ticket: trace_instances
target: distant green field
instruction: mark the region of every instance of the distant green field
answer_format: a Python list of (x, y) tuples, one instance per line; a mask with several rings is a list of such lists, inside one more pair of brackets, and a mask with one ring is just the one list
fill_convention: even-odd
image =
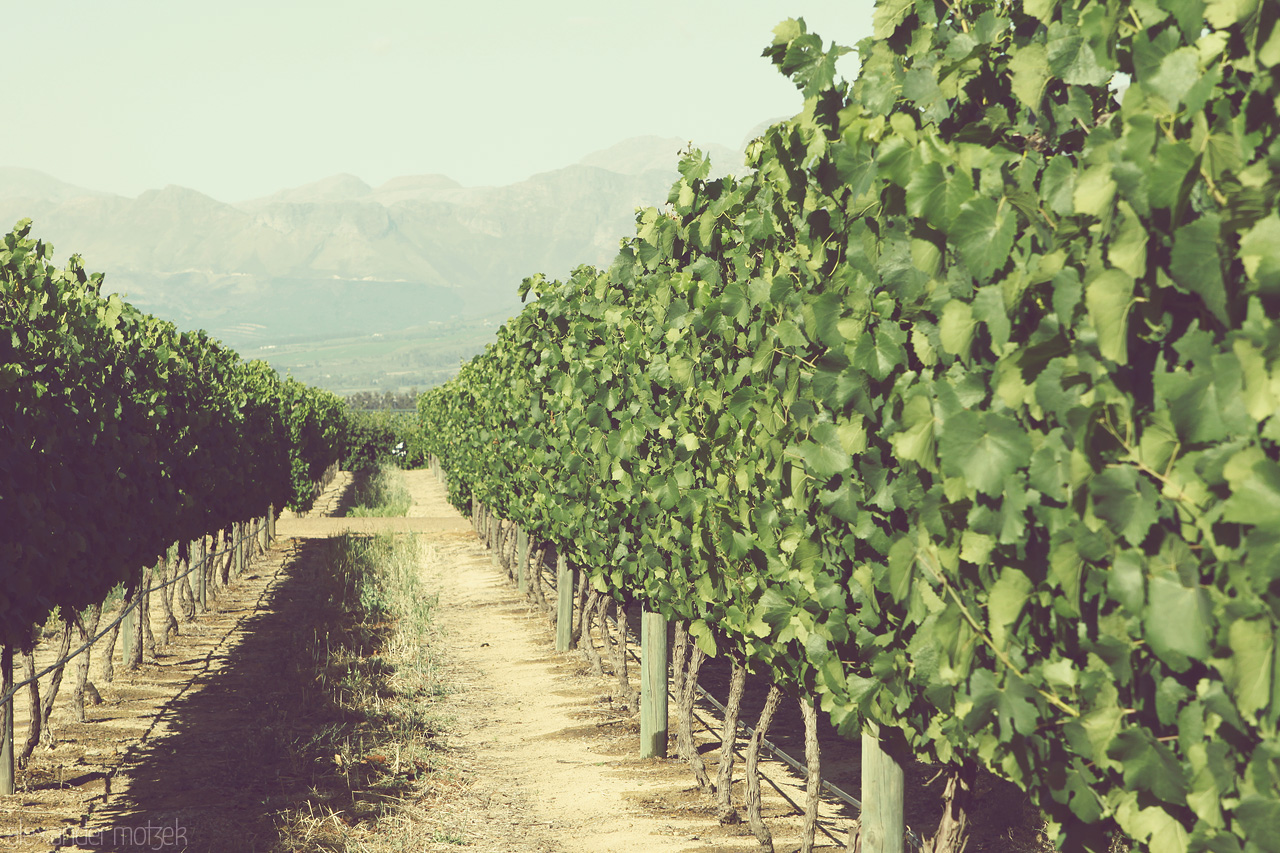
[(140, 308), (175, 321), (182, 328), (203, 328), (247, 358), (265, 360), (281, 373), (343, 395), (363, 391), (405, 391), (437, 386), (455, 375), (460, 366), (492, 341), (499, 325), (518, 309), (494, 306), (494, 315), (483, 317), (465, 315), (463, 294), (457, 288), (402, 281), (225, 277), (212, 279), (195, 273), (147, 277), (134, 274), (134, 283), (146, 296), (134, 301)]
[(442, 324), (357, 337), (344, 337), (263, 347), (243, 346), (237, 349), (245, 358), (265, 360), (281, 373), (291, 375), (300, 380), (344, 395), (362, 391), (407, 391), (413, 388), (423, 389), (441, 384), (456, 374), (462, 362), (479, 352), (493, 339), (496, 326), (477, 321), (458, 321), (449, 325)]

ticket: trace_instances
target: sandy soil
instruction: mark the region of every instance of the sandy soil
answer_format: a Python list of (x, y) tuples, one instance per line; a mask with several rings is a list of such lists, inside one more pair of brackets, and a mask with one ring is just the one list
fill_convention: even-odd
[[(469, 755), (475, 787), (494, 802), (494, 811), (512, 816), (512, 835), (498, 838), (483, 830), (500, 822), (470, 819), (473, 843), (483, 850), (629, 851), (754, 851), (760, 848), (744, 825), (720, 827), (711, 797), (698, 792), (686, 763), (676, 759), (638, 759), (639, 730), (637, 717), (615, 707), (611, 697), (614, 680), (593, 676), (581, 652), (555, 653), (551, 623), (526, 604), (468, 529), (465, 533), (423, 538), (423, 571), (441, 601), (436, 611), (449, 681), (465, 688), (448, 699), (447, 709), (455, 719), (451, 744)], [(799, 814), (774, 791), (766, 789), (765, 809), (779, 852), (797, 848), (799, 841)], [(444, 491), (426, 472), (410, 472), (416, 513), (443, 514)], [(765, 761), (765, 773), (796, 802), (803, 796), (797, 777), (777, 761)], [(825, 803), (826, 824), (838, 839), (844, 838), (849, 815), (832, 803)], [(705, 747), (717, 748), (719, 739), (706, 736)]]
[[(433, 709), (448, 721), (445, 739), (458, 778), (432, 794), (431, 813), (440, 830), (419, 849), (498, 851), (751, 851), (759, 848), (743, 825), (720, 827), (711, 798), (698, 792), (685, 763), (674, 759), (639, 760), (637, 720), (610, 699), (614, 680), (592, 676), (580, 652), (556, 654), (549, 621), (519, 597), (428, 471), (406, 472), (414, 504), (407, 519), (338, 518), (350, 477), (340, 474), (307, 518), (281, 517), (274, 546), (213, 601), (210, 607), (134, 674), (118, 670), (113, 684), (101, 681), (99, 659), (91, 670), (105, 703), (88, 709), (88, 723), (74, 723), (68, 703), (70, 668), (52, 720), (58, 743), (53, 750), (38, 748), (15, 796), (0, 799), (0, 849), (21, 851), (175, 849), (226, 851), (265, 849), (272, 841), (271, 813), (310, 792), (291, 789), (290, 774), (270, 761), (275, 749), (260, 704), (271, 704), (271, 674), (288, 665), (279, 652), (299, 626), (290, 620), (298, 593), (289, 580), (316, 537), (380, 530), (412, 532), (420, 537), (423, 575), (439, 600), (434, 612), (440, 636), (432, 652), (451, 691)], [(780, 851), (796, 848), (799, 824), (797, 811), (766, 785), (765, 811)], [(802, 796), (797, 777), (777, 762), (766, 762), (765, 773), (795, 802)], [(829, 803), (824, 824), (841, 840), (848, 816)], [(25, 700), (17, 705), (19, 740), (25, 735)], [(45, 643), (36, 652), (41, 664), (53, 654)], [(715, 738), (704, 732), (705, 749), (715, 748)]]
[[(593, 676), (581, 652), (555, 653), (550, 621), (515, 592), (429, 471), (405, 472), (413, 503), (408, 519), (342, 519), (350, 477), (340, 474), (307, 518), (281, 517), (276, 544), (215, 600), (210, 608), (136, 673), (120, 672), (109, 686), (94, 675), (105, 704), (89, 709), (89, 723), (72, 722), (65, 688), (54, 716), (57, 748), (37, 750), (19, 795), (0, 799), (0, 850), (47, 851), (57, 836), (78, 838), (82, 850), (185, 849), (226, 853), (269, 849), (279, 842), (275, 817), (289, 809), (323, 807), (323, 793), (301, 782), (306, 775), (289, 766), (280, 740), (305, 738), (329, 724), (328, 709), (317, 708), (304, 719), (284, 718), (290, 674), (303, 663), (288, 659), (298, 633), (323, 629), (307, 623), (305, 569), (321, 539), (349, 530), (413, 532), (421, 546), (423, 579), (437, 601), (432, 614), (439, 634), (429, 650), (449, 691), (432, 699), (432, 712), (446, 720), (441, 740), (451, 772), (425, 788), (418, 804), (425, 815), (420, 850), (470, 850), (520, 853), (750, 851), (760, 849), (744, 824), (720, 826), (711, 797), (697, 791), (690, 769), (679, 759), (638, 759), (638, 720), (612, 701), (615, 679)], [(774, 759), (765, 759), (764, 811), (779, 852), (798, 849), (803, 786), (797, 773)], [(858, 791), (858, 747), (822, 730), (824, 776), (855, 795)], [(938, 785), (926, 786), (927, 768), (909, 770), (907, 823), (924, 829), (937, 819)], [(842, 849), (852, 814), (842, 802), (824, 797), (818, 850)], [(770, 736), (797, 757), (804, 753), (797, 710), (784, 704)], [(712, 766), (719, 748), (718, 714), (700, 705), (700, 748)], [(970, 845), (974, 851), (1030, 849), (994, 823)], [(723, 699), (728, 677), (722, 661), (704, 667), (703, 684)], [(749, 684), (743, 719), (754, 723), (765, 685)], [(1001, 794), (988, 799), (995, 813), (1017, 812)], [(23, 738), (25, 698), (19, 697), (19, 735)], [(132, 843), (110, 832), (134, 827)], [(1025, 836), (1028, 823), (1004, 820)]]

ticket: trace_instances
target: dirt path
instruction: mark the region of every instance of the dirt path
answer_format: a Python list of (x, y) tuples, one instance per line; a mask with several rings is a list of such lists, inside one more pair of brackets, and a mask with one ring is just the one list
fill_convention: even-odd
[[(444, 490), (427, 471), (405, 472), (414, 502), (410, 517), (459, 518), (465, 530), (423, 537), (423, 570), (429, 587), (440, 596), (434, 616), (442, 635), (437, 653), (447, 669), (446, 681), (462, 688), (445, 702), (445, 711), (455, 719), (450, 744), (468, 756), (475, 801), (493, 804), (466, 818), (468, 841), (481, 850), (541, 850), (625, 853), (707, 850), (752, 852), (760, 848), (744, 825), (720, 827), (711, 797), (698, 792), (686, 763), (678, 760), (640, 760), (638, 718), (613, 707), (612, 681), (593, 676), (580, 652), (555, 654), (552, 625), (522, 600), (445, 498)], [(799, 818), (775, 791), (766, 790), (765, 809), (779, 852), (795, 848), (799, 842)], [(797, 802), (803, 794), (797, 777), (777, 761), (765, 761), (765, 771)], [(847, 820), (838, 806), (826, 802), (827, 823), (840, 839)]]
[[(86, 724), (71, 723), (65, 691), (55, 714), (59, 746), (37, 751), (25, 791), (0, 801), (0, 849), (48, 851), (57, 834), (70, 832), (82, 850), (184, 849), (225, 853), (279, 849), (277, 815), (304, 807), (324, 811), (326, 793), (306, 786), (289, 745), (306, 742), (336, 723), (337, 711), (324, 705), (298, 711), (292, 692), (306, 668), (298, 659), (298, 633), (315, 630), (313, 596), (306, 583), (307, 565), (323, 539), (346, 530), (414, 532), (421, 543), (423, 577), (438, 600), (432, 616), (440, 634), (429, 651), (450, 691), (428, 701), (445, 722), (442, 740), (451, 770), (424, 788), (422, 825), (431, 829), (414, 849), (530, 852), (753, 851), (760, 848), (743, 825), (719, 826), (710, 796), (699, 793), (683, 761), (638, 759), (637, 718), (612, 706), (612, 681), (592, 676), (581, 653), (556, 654), (548, 621), (520, 599), (428, 471), (405, 472), (414, 503), (407, 519), (355, 519), (318, 517), (340, 507), (347, 477), (337, 479), (309, 518), (281, 518), (276, 545), (239, 580), (222, 590), (210, 613), (184, 625), (181, 636), (138, 673), (119, 673)], [(779, 852), (797, 848), (800, 822), (796, 810), (766, 784), (765, 809)], [(771, 759), (763, 770), (792, 801), (802, 800), (797, 775)], [(824, 803), (825, 825), (843, 841), (848, 814), (836, 803)], [(819, 835), (819, 849), (837, 849), (832, 839)]]

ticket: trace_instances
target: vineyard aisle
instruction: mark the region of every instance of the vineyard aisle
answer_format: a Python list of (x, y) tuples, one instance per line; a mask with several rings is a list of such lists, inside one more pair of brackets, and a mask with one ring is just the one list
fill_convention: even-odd
[[(429, 471), (404, 472), (414, 502), (407, 519), (341, 518), (350, 477), (341, 473), (307, 518), (280, 518), (276, 546), (210, 602), (210, 613), (201, 616), (135, 674), (118, 669), (113, 684), (100, 681), (101, 652), (94, 657), (93, 675), (105, 703), (91, 708), (85, 725), (71, 721), (65, 681), (54, 716), (57, 749), (36, 749), (25, 791), (0, 801), (0, 850), (45, 851), (60, 831), (62, 849), (107, 850), (271, 851), (317, 849), (296, 831), (278, 833), (279, 814), (309, 812), (321, 831), (325, 820), (349, 820), (298, 762), (309, 738), (325, 738), (325, 711), (293, 719), (298, 679), (315, 662), (296, 660), (297, 634), (318, 631), (307, 571), (328, 538), (349, 530), (415, 532), (421, 547), (420, 569), (428, 594), (436, 597), (430, 654), (445, 690), (422, 699), (424, 713), (438, 721), (439, 767), (422, 776), (417, 798), (409, 797), (417, 850), (475, 850), (508, 853), (713, 851), (746, 853), (760, 849), (743, 825), (719, 826), (711, 797), (698, 792), (686, 764), (676, 760), (639, 760), (637, 718), (612, 708), (612, 680), (592, 676), (581, 653), (556, 654), (550, 623), (521, 601)], [(780, 852), (797, 847), (800, 823), (794, 811), (766, 787), (765, 809)], [(798, 801), (799, 785), (779, 764), (763, 769)], [(358, 820), (352, 830), (377, 833), (376, 825)], [(120, 843), (123, 831), (137, 843)]]
[[(614, 710), (610, 695), (613, 682), (592, 675), (581, 653), (556, 654), (551, 623), (526, 606), (463, 519), (446, 502), (444, 489), (428, 471), (405, 471), (413, 502), (408, 522), (414, 530), (433, 525), (441, 532), (423, 536), (423, 566), (427, 589), (440, 594), (434, 620), (442, 632), (437, 651), (446, 669), (445, 682), (460, 688), (446, 700), (445, 712), (452, 720), (448, 742), (466, 757), (469, 795), (440, 816), (449, 825), (448, 811), (456, 809), (456, 826), (473, 849), (489, 851), (538, 850), (595, 853), (659, 853), (663, 851), (711, 851), (752, 853), (760, 848), (744, 824), (720, 827), (712, 797), (698, 792), (687, 764), (677, 760), (639, 760), (639, 718)], [(799, 842), (800, 818), (766, 787), (765, 810), (779, 851), (793, 849)], [(799, 789), (780, 763), (769, 761), (764, 770), (798, 801)], [(466, 529), (446, 532), (443, 519), (453, 517)], [(378, 520), (394, 530), (399, 519)], [(638, 667), (632, 667), (633, 684), (638, 685)]]

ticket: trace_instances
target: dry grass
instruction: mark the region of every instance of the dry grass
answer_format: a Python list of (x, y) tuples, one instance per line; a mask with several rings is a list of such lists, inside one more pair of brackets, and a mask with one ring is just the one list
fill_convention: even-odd
[(433, 659), (431, 611), (435, 603), (420, 587), (417, 568), (418, 547), (412, 536), (349, 537), (333, 540), (321, 574), (331, 603), (350, 616), (322, 636), (316, 631), (311, 644), (317, 690), (342, 712), (340, 722), (315, 731), (308, 742), (292, 744), (290, 766), (314, 768), (305, 800), (276, 814), (277, 851), (325, 850), (375, 852), (421, 849), (425, 838), (448, 846), (467, 843), (463, 829), (444, 825), (434, 802), (455, 799), (464, 784), (440, 739), (449, 722), (433, 711), (433, 700), (448, 693)]
[(356, 485), (353, 496), (353, 505), (347, 514), (352, 517), (401, 517), (406, 515), (412, 504), (412, 500), (398, 468), (384, 463), (376, 471), (366, 472), (357, 476)]

